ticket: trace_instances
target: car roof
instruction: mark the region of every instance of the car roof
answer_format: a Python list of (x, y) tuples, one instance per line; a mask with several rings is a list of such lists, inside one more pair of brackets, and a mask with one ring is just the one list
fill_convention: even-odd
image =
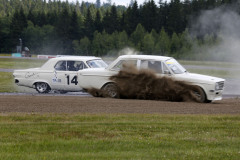
[(91, 56), (62, 56), (58, 57), (49, 59), (45, 64), (42, 64), (44, 65), (40, 68), (45, 69), (53, 68), (53, 67), (56, 63), (57, 62), (62, 60), (65, 61), (65, 60), (68, 61), (87, 61), (96, 59), (100, 59), (102, 58)]
[(148, 59), (157, 60), (164, 61), (170, 59), (171, 57), (162, 56), (152, 55), (121, 55), (123, 56), (119, 56), (118, 59)]
[(101, 59), (101, 58), (93, 56), (59, 56), (61, 57), (51, 58), (58, 61), (59, 60), (81, 60), (84, 61), (82, 60), (86, 61), (96, 59)]
[(148, 60), (154, 60), (161, 61), (165, 61), (172, 58), (172, 57), (161, 56), (153, 55), (124, 55), (120, 56), (108, 66), (109, 69), (116, 65), (117, 62), (118, 64), (118, 61), (122, 60), (133, 59)]

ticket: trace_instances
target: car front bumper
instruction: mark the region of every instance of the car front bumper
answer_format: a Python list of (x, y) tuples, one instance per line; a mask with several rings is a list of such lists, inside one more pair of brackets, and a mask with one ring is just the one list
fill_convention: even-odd
[(207, 95), (207, 99), (210, 100), (214, 101), (217, 100), (222, 100), (222, 96), (223, 90), (213, 90), (215, 91), (212, 90), (208, 92), (210, 93)]

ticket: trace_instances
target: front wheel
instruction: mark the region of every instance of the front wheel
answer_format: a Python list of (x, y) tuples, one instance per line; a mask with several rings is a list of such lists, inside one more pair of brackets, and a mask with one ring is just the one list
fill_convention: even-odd
[(36, 91), (37, 89), (38, 93), (49, 93), (50, 92), (50, 88), (48, 84), (44, 82), (38, 82), (34, 85), (36, 86)]
[(198, 101), (202, 103), (207, 102), (208, 102), (207, 97), (206, 99), (206, 95), (204, 91), (201, 87), (196, 86), (196, 87), (193, 92), (195, 96), (195, 97), (197, 100)]
[(104, 95), (105, 93), (108, 97), (115, 98), (119, 98), (119, 94), (117, 85), (113, 83), (109, 83), (103, 87)]

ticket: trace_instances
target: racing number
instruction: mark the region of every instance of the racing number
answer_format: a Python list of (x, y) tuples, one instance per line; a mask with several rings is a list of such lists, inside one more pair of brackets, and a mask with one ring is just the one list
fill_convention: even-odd
[[(78, 84), (77, 77), (78, 76), (74, 76), (71, 81), (72, 84), (73, 82), (76, 86)], [(70, 85), (70, 76), (68, 74), (66, 78), (67, 78), (67, 84)]]

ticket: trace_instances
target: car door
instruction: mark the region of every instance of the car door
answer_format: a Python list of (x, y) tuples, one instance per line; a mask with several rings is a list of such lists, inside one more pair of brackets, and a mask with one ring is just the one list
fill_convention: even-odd
[(66, 83), (65, 88), (65, 90), (68, 91), (77, 91), (81, 90), (80, 86), (78, 84), (77, 71), (79, 70), (83, 70), (81, 69), (87, 68), (87, 67), (83, 61), (67, 61), (67, 71), (65, 75), (65, 81), (66, 79), (65, 85)]
[(159, 75), (162, 74), (163, 74), (163, 66), (161, 61), (151, 60), (141, 60), (140, 67), (140, 69), (148, 69), (155, 72), (155, 73)]
[(51, 88), (54, 90), (65, 90), (66, 79), (67, 67), (66, 68), (67, 64), (67, 61), (61, 60), (62, 61), (58, 61), (54, 67), (53, 75), (51, 77)]
[(154, 72), (159, 76), (161, 77), (162, 76), (167, 76), (165, 75), (170, 76), (171, 74), (171, 73), (166, 65), (162, 61), (150, 60), (141, 60), (139, 68), (142, 69), (148, 69)]

